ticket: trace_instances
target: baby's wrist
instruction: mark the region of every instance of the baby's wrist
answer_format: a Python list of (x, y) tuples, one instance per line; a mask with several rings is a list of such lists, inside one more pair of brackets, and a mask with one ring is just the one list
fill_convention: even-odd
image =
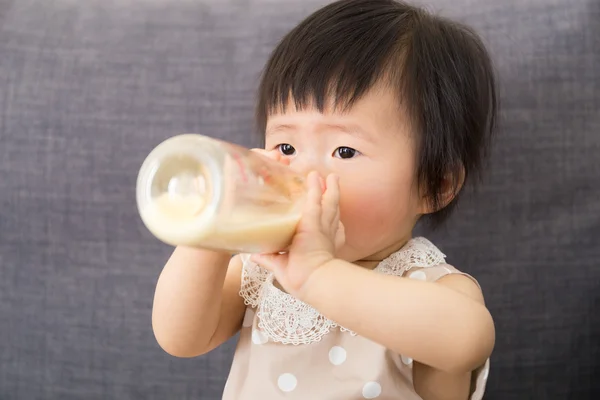
[(312, 271), (299, 291), (296, 297), (300, 300), (310, 304), (313, 298), (318, 297), (320, 291), (319, 287), (328, 280), (327, 276), (331, 273), (331, 269), (339, 260), (332, 257), (321, 262), (319, 266)]

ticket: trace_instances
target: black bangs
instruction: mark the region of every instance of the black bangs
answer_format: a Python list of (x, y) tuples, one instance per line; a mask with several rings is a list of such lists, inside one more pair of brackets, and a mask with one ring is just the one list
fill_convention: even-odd
[(357, 0), (332, 3), (310, 16), (285, 36), (273, 53), (264, 70), (258, 96), (257, 121), (259, 131), (264, 132), (267, 115), (284, 111), (291, 100), (299, 110), (311, 106), (322, 112), (327, 105), (343, 109), (350, 106), (362, 96), (377, 82), (385, 80), (391, 85), (400, 85), (400, 63), (404, 38), (411, 29), (411, 13), (398, 13), (398, 3), (391, 1), (379, 1)]

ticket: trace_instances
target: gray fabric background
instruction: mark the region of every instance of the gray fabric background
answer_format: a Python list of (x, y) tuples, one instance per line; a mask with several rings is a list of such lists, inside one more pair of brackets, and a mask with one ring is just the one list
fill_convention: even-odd
[[(151, 237), (141, 224), (134, 203), (134, 180), (143, 158), (159, 141), (178, 133), (195, 132), (216, 136), (249, 146), (259, 143), (252, 129), (253, 96), (261, 66), (278, 39), (299, 20), (325, 1), (311, 0), (86, 0), (0, 0), (0, 399), (219, 399), (229, 367), (233, 342), (207, 356), (191, 360), (172, 359), (158, 348), (149, 325), (154, 284), (171, 249)], [(477, 196), (468, 195), (448, 228), (431, 236), (454, 264), (479, 278), (497, 325), (497, 342), (486, 399), (597, 399), (600, 368), (599, 320), (600, 274), (600, 3), (596, 0), (428, 0), (428, 7), (472, 24), (483, 34), (493, 53), (501, 79), (502, 123), (488, 177)]]

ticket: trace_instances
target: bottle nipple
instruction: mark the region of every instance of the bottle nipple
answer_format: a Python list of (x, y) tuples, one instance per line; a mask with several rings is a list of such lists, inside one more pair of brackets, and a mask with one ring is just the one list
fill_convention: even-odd
[(169, 199), (169, 206), (177, 210), (182, 217), (192, 217), (196, 215), (203, 209), (205, 202), (205, 181), (203, 175), (195, 175), (187, 171), (184, 171), (172, 177), (167, 186), (167, 195)]
[(171, 220), (188, 220), (197, 216), (201, 213), (207, 202), (207, 185), (202, 166), (198, 161), (190, 157), (181, 156), (162, 160), (155, 173), (152, 184), (152, 200), (153, 206), (157, 212)]

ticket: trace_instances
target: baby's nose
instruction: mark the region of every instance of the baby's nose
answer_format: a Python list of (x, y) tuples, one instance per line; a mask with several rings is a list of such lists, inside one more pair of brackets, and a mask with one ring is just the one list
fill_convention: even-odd
[(292, 169), (304, 176), (306, 176), (312, 171), (317, 171), (321, 177), (325, 177), (329, 173), (326, 163), (317, 156), (313, 154), (309, 155), (304, 154), (304, 155), (295, 158), (291, 161), (290, 166)]

